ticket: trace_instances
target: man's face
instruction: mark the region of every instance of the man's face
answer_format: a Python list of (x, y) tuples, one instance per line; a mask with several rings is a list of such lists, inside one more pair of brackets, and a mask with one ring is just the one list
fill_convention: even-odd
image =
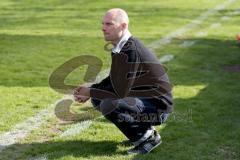
[(123, 31), (123, 29), (122, 24), (121, 24), (117, 22), (116, 21), (111, 14), (107, 14), (103, 17), (102, 28), (103, 34), (106, 41), (117, 42), (118, 42), (122, 35)]

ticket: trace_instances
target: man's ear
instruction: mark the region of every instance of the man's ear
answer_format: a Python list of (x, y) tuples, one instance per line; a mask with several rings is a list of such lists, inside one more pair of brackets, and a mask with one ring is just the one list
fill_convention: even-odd
[(127, 24), (126, 23), (122, 23), (121, 25), (123, 30), (127, 29)]

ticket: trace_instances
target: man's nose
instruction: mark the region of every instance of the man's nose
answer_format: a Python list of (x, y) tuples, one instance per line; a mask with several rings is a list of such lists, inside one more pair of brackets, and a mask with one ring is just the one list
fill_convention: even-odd
[(105, 32), (106, 30), (106, 29), (105, 25), (102, 25), (102, 31)]

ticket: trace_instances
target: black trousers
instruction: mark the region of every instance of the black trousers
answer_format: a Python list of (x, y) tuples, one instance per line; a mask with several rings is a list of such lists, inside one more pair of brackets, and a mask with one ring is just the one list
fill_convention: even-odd
[(92, 99), (91, 101), (94, 107), (97, 107), (106, 118), (117, 126), (121, 131), (130, 141), (134, 142), (138, 140), (145, 134), (148, 129), (151, 129), (151, 126), (155, 125), (159, 125), (166, 121), (167, 117), (168, 117), (168, 113), (165, 113), (156, 106), (155, 106), (147, 99), (142, 99), (130, 97), (125, 97), (127, 98), (119, 99), (114, 99), (112, 98), (101, 100)]

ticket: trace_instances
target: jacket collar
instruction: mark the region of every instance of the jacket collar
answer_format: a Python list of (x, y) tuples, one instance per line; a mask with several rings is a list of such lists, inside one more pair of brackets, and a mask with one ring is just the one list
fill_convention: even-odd
[(126, 32), (122, 37), (121, 39), (116, 46), (116, 48), (115, 46), (112, 50), (113, 53), (119, 53), (120, 52), (122, 48), (131, 36), (132, 36), (130, 32), (128, 31), (126, 31)]

